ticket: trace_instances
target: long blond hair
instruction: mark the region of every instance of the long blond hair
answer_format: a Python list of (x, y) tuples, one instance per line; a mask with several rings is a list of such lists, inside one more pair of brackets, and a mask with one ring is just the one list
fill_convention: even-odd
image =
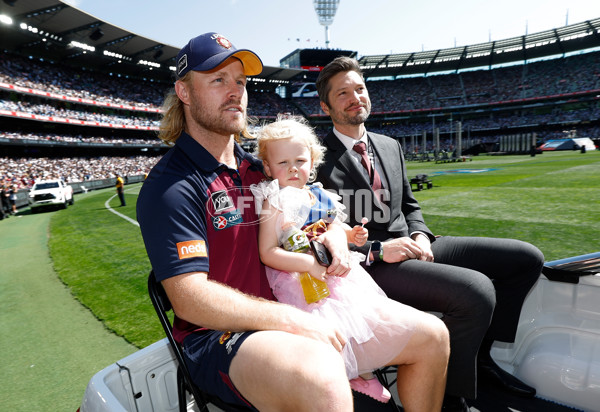
[(159, 129), (158, 137), (169, 145), (173, 145), (177, 139), (185, 129), (185, 116), (183, 108), (183, 104), (173, 88), (165, 98), (162, 108), (162, 117)]

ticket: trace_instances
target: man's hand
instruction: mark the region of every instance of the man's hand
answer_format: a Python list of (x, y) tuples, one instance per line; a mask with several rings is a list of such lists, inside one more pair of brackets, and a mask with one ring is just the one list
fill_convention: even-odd
[(414, 241), (417, 243), (422, 252), (418, 260), (422, 260), (431, 262), (435, 261), (431, 247), (431, 243), (428, 237), (422, 233), (413, 234)]
[(311, 314), (293, 306), (248, 295), (216, 281), (208, 280), (207, 272), (194, 272), (171, 277), (161, 282), (178, 317), (192, 323), (216, 330), (229, 330), (233, 332), (253, 330), (277, 330), (300, 335), (333, 345), (340, 352), (346, 343), (344, 335), (327, 321), (319, 316)]
[(292, 333), (310, 338), (333, 345), (338, 352), (341, 352), (346, 342), (344, 335), (336, 328), (332, 327), (332, 325), (323, 318), (304, 312), (305, 316), (299, 317), (295, 316), (294, 319)]
[[(433, 260), (433, 256), (429, 242), (429, 241), (424, 235), (418, 235), (417, 237), (418, 241), (407, 237), (396, 238), (382, 243), (383, 247), (383, 260), (388, 263), (393, 263), (400, 262), (411, 259), (417, 259), (431, 261)], [(419, 238), (424, 236), (425, 240)]]

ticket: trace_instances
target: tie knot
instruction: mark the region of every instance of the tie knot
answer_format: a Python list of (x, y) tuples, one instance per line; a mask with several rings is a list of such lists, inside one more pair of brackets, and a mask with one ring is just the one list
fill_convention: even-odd
[(366, 146), (365, 142), (358, 142), (353, 146), (353, 150), (362, 155), (362, 154), (366, 153)]

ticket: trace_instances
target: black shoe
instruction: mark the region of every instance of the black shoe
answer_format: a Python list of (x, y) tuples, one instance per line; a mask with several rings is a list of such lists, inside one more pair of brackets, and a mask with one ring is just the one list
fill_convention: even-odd
[(459, 397), (450, 395), (445, 395), (441, 411), (444, 412), (468, 412), (471, 410), (463, 397)]
[(505, 371), (492, 360), (488, 360), (480, 360), (478, 363), (478, 380), (488, 382), (516, 395), (526, 398), (531, 398), (535, 396), (536, 392), (536, 389), (526, 384), (514, 376)]

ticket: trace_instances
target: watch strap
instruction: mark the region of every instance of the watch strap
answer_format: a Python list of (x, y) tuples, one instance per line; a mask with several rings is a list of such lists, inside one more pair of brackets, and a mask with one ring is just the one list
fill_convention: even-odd
[(383, 256), (383, 250), (381, 242), (376, 240), (372, 242), (371, 246), (371, 250), (374, 262), (378, 262), (382, 260)]

